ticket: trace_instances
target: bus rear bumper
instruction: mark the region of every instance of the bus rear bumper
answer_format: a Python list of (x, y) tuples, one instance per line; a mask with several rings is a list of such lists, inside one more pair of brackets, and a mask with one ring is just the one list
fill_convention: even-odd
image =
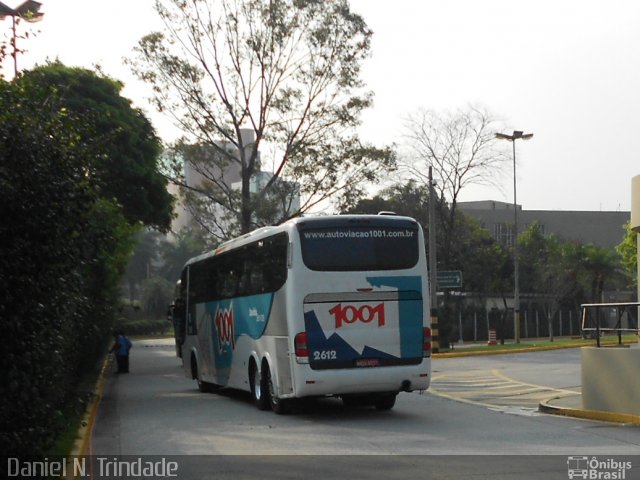
[[(422, 366), (409, 368), (403, 367), (389, 367), (382, 370), (373, 368), (369, 373), (363, 369), (356, 369), (315, 371), (308, 368), (304, 375), (299, 376), (295, 386), (295, 397), (319, 396), (353, 394), (424, 390), (428, 389), (430, 382), (430, 374), (429, 369)], [(387, 371), (391, 369), (396, 370), (393, 372)]]

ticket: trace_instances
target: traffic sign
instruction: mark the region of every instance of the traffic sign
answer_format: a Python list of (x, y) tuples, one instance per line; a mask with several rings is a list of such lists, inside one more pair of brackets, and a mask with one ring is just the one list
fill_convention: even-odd
[(438, 289), (449, 288), (462, 288), (462, 271), (437, 271), (437, 285)]

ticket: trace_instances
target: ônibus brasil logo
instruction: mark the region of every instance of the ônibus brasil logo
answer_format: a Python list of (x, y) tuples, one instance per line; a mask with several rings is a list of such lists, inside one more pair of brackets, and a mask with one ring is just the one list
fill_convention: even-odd
[(217, 309), (215, 315), (215, 322), (217, 333), (219, 351), (222, 350), (225, 345), (229, 345), (233, 349), (235, 345), (233, 310), (232, 305), (231, 304), (228, 309), (220, 308)]
[(341, 303), (329, 310), (329, 313), (335, 317), (335, 328), (337, 329), (346, 324), (352, 324), (357, 321), (365, 323), (369, 323), (376, 320), (379, 328), (385, 325), (385, 316), (384, 303), (381, 303), (374, 307), (367, 305), (363, 305), (359, 307), (350, 305), (343, 307)]
[(577, 478), (587, 480), (626, 480), (627, 471), (632, 469), (632, 462), (628, 461), (622, 461), (611, 458), (602, 459), (597, 457), (579, 456), (569, 456), (567, 460), (568, 472), (568, 478), (572, 480)]

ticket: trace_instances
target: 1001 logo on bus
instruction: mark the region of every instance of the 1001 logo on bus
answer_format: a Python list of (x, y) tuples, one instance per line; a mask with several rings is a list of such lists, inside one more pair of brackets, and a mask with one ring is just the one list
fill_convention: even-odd
[(357, 321), (365, 323), (370, 323), (375, 320), (380, 328), (385, 325), (385, 314), (384, 303), (381, 303), (376, 306), (364, 305), (357, 307), (352, 305), (344, 306), (339, 304), (330, 309), (329, 313), (335, 317), (335, 328), (337, 329), (346, 324), (352, 324)]
[(217, 332), (218, 346), (220, 350), (226, 345), (230, 345), (233, 349), (235, 344), (233, 310), (232, 307), (230, 305), (228, 309), (217, 308), (215, 315), (215, 323)]

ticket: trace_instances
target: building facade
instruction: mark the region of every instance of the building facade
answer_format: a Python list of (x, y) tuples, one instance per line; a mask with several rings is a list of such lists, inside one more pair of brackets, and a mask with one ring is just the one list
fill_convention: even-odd
[[(623, 239), (626, 233), (625, 225), (630, 219), (630, 211), (571, 211), (549, 210), (524, 210), (521, 205), (517, 205), (518, 211), (518, 229), (521, 234), (530, 224), (538, 223), (543, 234), (552, 234), (561, 239), (575, 241), (607, 248), (615, 248)], [(487, 229), (496, 240), (504, 245), (509, 246), (513, 245), (514, 237), (514, 205), (509, 203), (488, 200), (472, 202), (458, 202), (458, 207), (464, 214), (477, 220), (483, 228)]]
[[(205, 191), (215, 189), (225, 195), (240, 191), (242, 187), (242, 177), (240, 159), (240, 153), (235, 145), (229, 143), (219, 144), (216, 150), (212, 147), (199, 147), (192, 150), (189, 156), (183, 158), (184, 181), (191, 194), (199, 190)], [(267, 200), (276, 206), (274, 215), (281, 217), (293, 214), (300, 209), (300, 192), (299, 185), (294, 182), (279, 179), (272, 187), (273, 193), (267, 196)], [(185, 204), (181, 196), (175, 195), (178, 200), (175, 210), (176, 216), (171, 229), (176, 232), (184, 228), (197, 228), (196, 222), (193, 214)], [(215, 218), (211, 227), (218, 230), (217, 236), (224, 237), (230, 222), (228, 213), (219, 205), (210, 204), (209, 208), (211, 216)], [(259, 193), (273, 177), (272, 172), (258, 171), (252, 176), (249, 187), (252, 194)], [(242, 143), (247, 154), (255, 147), (255, 132), (250, 129), (241, 129)], [(221, 150), (227, 151), (227, 155), (223, 157)], [(260, 152), (258, 152), (258, 165), (260, 162)], [(179, 188), (174, 186), (176, 193), (178, 193)]]

